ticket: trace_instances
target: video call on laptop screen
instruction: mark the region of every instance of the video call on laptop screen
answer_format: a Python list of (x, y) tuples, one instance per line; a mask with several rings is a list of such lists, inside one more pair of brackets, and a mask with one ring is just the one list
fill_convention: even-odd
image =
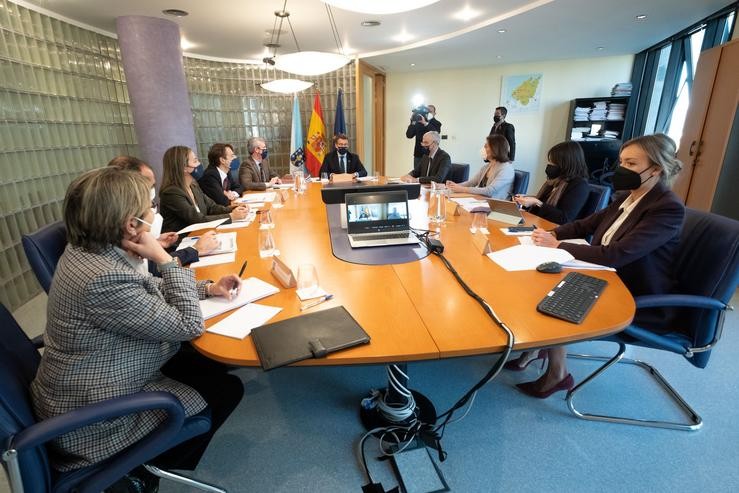
[(389, 192), (354, 194), (347, 195), (346, 212), (349, 234), (391, 231), (408, 229), (409, 217), (407, 198), (407, 193), (403, 192)]
[(376, 221), (401, 220), (408, 220), (407, 204), (404, 202), (390, 202), (392, 203), (368, 204), (352, 204), (347, 207), (347, 220), (350, 222)]

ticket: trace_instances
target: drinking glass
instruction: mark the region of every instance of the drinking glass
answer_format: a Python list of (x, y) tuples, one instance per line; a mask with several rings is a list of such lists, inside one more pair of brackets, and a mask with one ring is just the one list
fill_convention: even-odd
[(472, 221), (471, 225), (470, 230), (473, 234), (480, 230), (487, 228), (487, 216), (485, 212), (476, 212), (472, 214)]
[(266, 209), (259, 212), (259, 219), (260, 227), (264, 229), (270, 229), (274, 227), (274, 224), (272, 218), (270, 209)]
[(268, 230), (260, 230), (258, 238), (259, 238), (259, 253), (261, 258), (268, 257), (272, 257), (275, 252), (275, 243), (272, 234), (271, 230), (267, 229)]
[(294, 191), (299, 194), (302, 194), (303, 190), (303, 185), (304, 175), (302, 171), (295, 171), (294, 174)]
[(310, 297), (310, 293), (317, 292), (319, 287), (317, 272), (315, 266), (311, 264), (301, 264), (298, 269), (297, 284), (297, 289), (302, 290)]
[(446, 210), (447, 188), (442, 184), (438, 184), (432, 181), (432, 188), (429, 192), (429, 206), (428, 213), (429, 221), (433, 223), (444, 223), (446, 219)]
[(329, 176), (327, 172), (322, 172), (321, 175), (321, 180), (323, 183), (328, 182), (329, 178)]

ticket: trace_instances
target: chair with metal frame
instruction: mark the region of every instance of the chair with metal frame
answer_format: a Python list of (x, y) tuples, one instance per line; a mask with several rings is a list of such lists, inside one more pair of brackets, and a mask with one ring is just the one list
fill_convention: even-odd
[[(178, 444), (208, 431), (211, 425), (210, 410), (188, 418), (180, 401), (169, 392), (144, 392), (94, 403), (39, 422), (33, 414), (29, 396), (29, 387), (35, 376), (40, 360), (38, 351), (4, 306), (0, 305), (0, 457), (9, 479), (12, 492), (97, 493), (107, 488), (133, 469)], [(63, 473), (52, 470), (45, 444), (59, 436), (85, 426), (126, 415), (154, 409), (162, 410), (166, 415), (165, 420), (155, 429), (139, 441), (110, 458), (90, 466)], [(144, 464), (147, 470), (157, 476), (213, 493), (226, 493), (223, 489)]]
[[(739, 284), (739, 221), (709, 213), (687, 209), (679, 247), (674, 266), (677, 284), (674, 294), (640, 296), (635, 299), (637, 309), (667, 307), (680, 310), (679, 317), (674, 317), (675, 322), (680, 321), (680, 330), (659, 334), (642, 327), (631, 325), (619, 334), (603, 339), (617, 343), (619, 347), (616, 355), (610, 358), (584, 355), (568, 355), (573, 358), (606, 361), (603, 365), (567, 393), (567, 401), (570, 411), (581, 419), (683, 430), (696, 430), (702, 426), (702, 419), (656, 369), (647, 363), (623, 357), (627, 344), (668, 351), (682, 355), (689, 362), (699, 368), (705, 368), (712, 350), (721, 337), (725, 312), (732, 309), (729, 303)], [(617, 362), (640, 366), (649, 372), (671, 397), (674, 403), (689, 416), (689, 423), (591, 414), (578, 410), (574, 404), (574, 397), (595, 378)]]

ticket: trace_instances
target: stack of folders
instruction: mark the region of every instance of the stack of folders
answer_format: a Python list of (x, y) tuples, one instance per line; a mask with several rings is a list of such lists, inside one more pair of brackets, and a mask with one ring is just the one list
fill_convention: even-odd
[(607, 120), (616, 121), (620, 121), (624, 120), (626, 105), (622, 103), (610, 103), (608, 106)]
[(612, 92), (612, 96), (630, 96), (632, 91), (632, 83), (628, 82), (621, 82), (623, 83), (618, 83), (613, 87)]
[(607, 115), (607, 105), (605, 101), (598, 101), (593, 104), (594, 107), (590, 113), (590, 121), (598, 121), (605, 120)]

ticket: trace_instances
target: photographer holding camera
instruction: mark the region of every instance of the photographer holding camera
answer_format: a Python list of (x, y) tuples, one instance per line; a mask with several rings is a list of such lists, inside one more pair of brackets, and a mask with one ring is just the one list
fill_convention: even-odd
[(406, 132), (406, 137), (410, 139), (415, 137), (414, 158), (414, 169), (417, 169), (423, 156), (423, 150), (421, 143), (423, 136), (426, 132), (433, 131), (440, 132), (442, 123), (435, 119), (436, 109), (434, 105), (422, 105), (412, 109), (411, 120)]

